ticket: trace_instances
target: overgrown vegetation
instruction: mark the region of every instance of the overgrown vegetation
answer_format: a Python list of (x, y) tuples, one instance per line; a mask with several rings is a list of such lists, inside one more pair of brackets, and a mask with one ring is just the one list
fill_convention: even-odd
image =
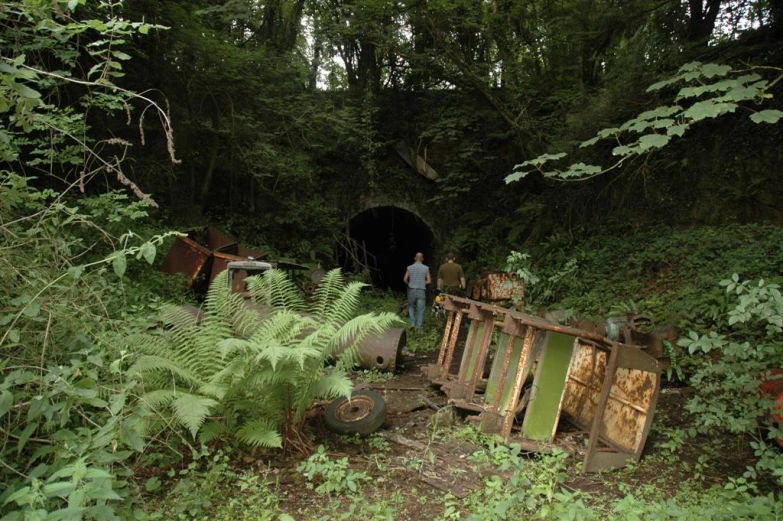
[[(783, 7), (780, 1), (467, 1), (164, 1), (9, 0), (0, 5), (0, 435), (1, 519), (465, 519), (780, 519), (783, 458), (775, 440), (783, 435), (758, 384), (783, 365), (781, 272), (779, 104)], [(351, 375), (357, 342), (398, 322), (401, 301), (390, 291), (360, 296), (362, 284), (344, 282), (339, 271), (329, 272), (309, 299), (278, 270), (250, 280), (248, 298), (229, 292), (225, 279), (215, 279), (198, 317), (181, 306), (196, 300), (157, 270), (176, 226), (216, 220), (239, 237), (284, 257), (333, 265), (337, 240), (356, 211), (375, 200), (428, 213), (443, 248), (454, 248), (470, 276), (487, 269), (513, 270), (528, 284), (528, 312), (559, 311), (565, 319), (646, 313), (657, 324), (677, 324), (683, 337), (668, 349), (680, 399), (660, 408), (647, 453), (638, 466), (589, 478), (565, 452), (537, 456), (487, 438), (442, 412), (410, 427), (429, 449), (403, 451), (384, 438), (332, 437), (319, 427), (321, 400), (350, 394), (354, 379), (393, 386), (392, 376), (371, 371)], [(469, 462), (484, 474), (483, 486), (461, 499), (436, 492), (417, 479), (436, 443), (472, 445)], [(425, 333), (410, 332), (408, 348), (417, 364), (439, 350), (441, 322), (428, 312)], [(569, 180), (606, 173), (584, 183), (551, 183), (547, 151), (577, 150), (577, 163), (553, 176)], [(436, 182), (419, 175), (397, 157), (404, 144), (439, 173)]]

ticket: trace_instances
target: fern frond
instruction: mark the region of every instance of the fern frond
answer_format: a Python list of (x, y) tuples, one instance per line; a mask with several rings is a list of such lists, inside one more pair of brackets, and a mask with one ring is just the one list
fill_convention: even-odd
[(209, 421), (202, 426), (199, 432), (198, 438), (201, 443), (208, 443), (224, 435), (228, 434), (228, 430), (222, 422), (216, 421)]
[(166, 304), (162, 306), (158, 315), (164, 324), (173, 328), (183, 330), (195, 327), (197, 326), (197, 317), (183, 306), (177, 306), (170, 304)]
[(139, 398), (143, 405), (153, 410), (161, 409), (167, 407), (177, 396), (177, 392), (169, 389), (159, 389), (146, 393)]
[(209, 382), (197, 388), (198, 393), (205, 396), (220, 400), (224, 398), (229, 389), (229, 385), (222, 385), (217, 382)]
[(171, 407), (174, 413), (174, 419), (180, 424), (187, 428), (195, 439), (199, 429), (209, 414), (211, 408), (217, 406), (218, 402), (212, 399), (188, 393), (177, 392), (177, 398), (171, 403)]
[(385, 312), (376, 315), (372, 313), (355, 317), (343, 325), (333, 336), (329, 345), (324, 352), (328, 359), (337, 356), (338, 359), (355, 355), (357, 347), (367, 335), (371, 333), (379, 335), (383, 334), (390, 328), (404, 323), (395, 313)]
[(243, 424), (238, 430), (236, 434), (237, 439), (243, 443), (255, 447), (260, 447), (277, 448), (282, 447), (282, 438), (273, 423), (264, 420), (254, 419)]
[(247, 278), (248, 284), (248, 291), (251, 295), (254, 301), (265, 306), (270, 306), (276, 309), (288, 311), (302, 311), (305, 307), (305, 303), (302, 292), (284, 272), (280, 270), (275, 269), (266, 271), (262, 276), (255, 276)]
[(327, 316), (328, 311), (333, 307), (333, 303), (338, 300), (345, 287), (343, 275), (340, 269), (336, 268), (327, 272), (318, 285), (312, 297), (312, 304), (310, 307), (311, 312), (321, 319)]
[(263, 349), (260, 349), (257, 355), (255, 356), (254, 361), (257, 364), (264, 360), (269, 362), (273, 371), (275, 371), (279, 362), (286, 359), (291, 355), (291, 348), (278, 343), (270, 342), (265, 345)]
[(347, 372), (340, 368), (334, 367), (311, 385), (308, 391), (310, 396), (315, 399), (331, 399), (340, 396), (350, 397), (353, 388), (353, 384)]
[(129, 373), (137, 375), (144, 379), (145, 375), (152, 373), (167, 372), (178, 377), (184, 382), (190, 385), (202, 385), (204, 382), (196, 375), (184, 368), (175, 361), (162, 356), (150, 355), (146, 355), (138, 358), (136, 362), (129, 368)]
[(253, 369), (248, 367), (248, 362), (246, 358), (242, 357), (236, 357), (219, 371), (213, 374), (210, 378), (208, 384), (217, 387), (215, 388), (230, 387), (237, 381), (239, 381), (246, 377), (247, 371)]
[(366, 284), (359, 282), (351, 282), (340, 291), (336, 298), (321, 317), (323, 321), (341, 324), (346, 322), (356, 316), (356, 311), (358, 307), (360, 294)]

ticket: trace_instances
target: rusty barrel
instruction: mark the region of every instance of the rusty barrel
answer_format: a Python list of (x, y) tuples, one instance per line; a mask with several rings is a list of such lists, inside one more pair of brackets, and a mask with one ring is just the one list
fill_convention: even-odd
[(407, 339), (407, 335), (405, 330), (401, 328), (391, 328), (382, 335), (369, 335), (363, 339), (359, 346), (359, 355), (361, 368), (374, 368), (383, 371), (394, 371), (401, 356), (401, 351), (406, 345)]

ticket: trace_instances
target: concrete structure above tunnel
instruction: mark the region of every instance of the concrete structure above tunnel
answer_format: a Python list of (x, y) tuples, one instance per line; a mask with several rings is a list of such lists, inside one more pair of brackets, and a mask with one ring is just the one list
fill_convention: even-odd
[(347, 232), (356, 242), (366, 248), (368, 255), (368, 263), (373, 265), (373, 282), (379, 286), (400, 290), (405, 288), (402, 278), (408, 265), (412, 263), (415, 253), (421, 250), (425, 255), (425, 261), (433, 270), (433, 280), (439, 263), (440, 249), (439, 232), (412, 205), (377, 198), (364, 200), (362, 207), (349, 218)]

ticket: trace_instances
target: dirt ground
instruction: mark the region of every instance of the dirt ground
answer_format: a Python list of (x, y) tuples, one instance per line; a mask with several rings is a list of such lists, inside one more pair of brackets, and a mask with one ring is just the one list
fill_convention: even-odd
[[(434, 406), (446, 407), (447, 398), (424, 377), (422, 369), (437, 358), (437, 353), (408, 356), (391, 380), (366, 385), (384, 395), (388, 410), (386, 422), (374, 438), (381, 436), (388, 441), (380, 451), (370, 438), (362, 439), (336, 435), (326, 429), (323, 414), (326, 404), (321, 404), (311, 412), (312, 439), (328, 448), (330, 456), (335, 458), (348, 457), (351, 469), (360, 470), (370, 475), (374, 485), (367, 502), (376, 502), (393, 498), (401, 507), (394, 519), (434, 519), (444, 513), (444, 501), (448, 493), (460, 497), (481, 486), (483, 476), (493, 469), (481, 469), (468, 462), (468, 456), (479, 449), (472, 441), (449, 435), (470, 424), (471, 420), (463, 414), (456, 415), (451, 426), (449, 415), (436, 411)], [(684, 405), (693, 390), (686, 387), (666, 386), (660, 395), (655, 419), (640, 464), (623, 469), (593, 474), (581, 474), (576, 466), (585, 454), (578, 449), (568, 459), (568, 477), (563, 486), (571, 490), (578, 490), (605, 501), (621, 498), (629, 491), (653, 485), (664, 498), (675, 496), (682, 482), (697, 478), (704, 488), (725, 483), (728, 478), (738, 476), (754, 459), (747, 439), (699, 437), (685, 439), (680, 443), (672, 442), (672, 433), (690, 426)], [(317, 519), (324, 515), (325, 499), (309, 489), (293, 461), (284, 460), (276, 463), (280, 489), (286, 498), (283, 509), (298, 519)], [(571, 448), (583, 446), (579, 438), (586, 436), (562, 420), (557, 438), (569, 440)]]

